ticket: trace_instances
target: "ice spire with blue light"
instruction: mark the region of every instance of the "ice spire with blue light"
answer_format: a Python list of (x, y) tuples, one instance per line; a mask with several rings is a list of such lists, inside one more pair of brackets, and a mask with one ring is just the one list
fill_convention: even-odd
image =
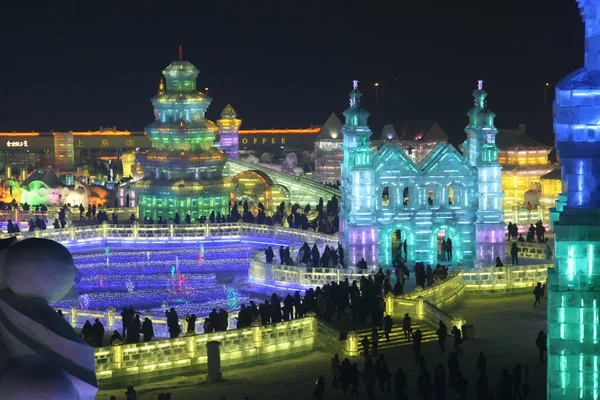
[(585, 48), (584, 67), (568, 75), (557, 84), (554, 105), (554, 125), (557, 153), (560, 159), (564, 192), (558, 208), (560, 215), (554, 224), (555, 240), (555, 268), (548, 271), (548, 362), (547, 399), (598, 399), (600, 395), (599, 383), (600, 363), (599, 327), (600, 279), (600, 176), (600, 0), (577, 0), (585, 25)]

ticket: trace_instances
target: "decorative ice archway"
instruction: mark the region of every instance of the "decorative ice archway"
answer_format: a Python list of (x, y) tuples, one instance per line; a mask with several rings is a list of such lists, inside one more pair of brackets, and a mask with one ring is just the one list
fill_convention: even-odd
[(401, 230), (404, 239), (406, 233), (408, 257), (409, 260), (415, 260), (415, 240), (414, 229), (408, 224), (403, 224), (396, 224), (384, 226), (380, 226), (378, 234), (379, 242), (379, 255), (378, 259), (380, 264), (384, 266), (392, 266), (393, 261), (392, 258), (392, 235), (397, 230)]
[(453, 252), (452, 256), (452, 260), (454, 264), (462, 262), (463, 258), (463, 246), (462, 239), (460, 234), (460, 230), (455, 227), (451, 225), (438, 225), (432, 229), (431, 242), (431, 263), (434, 265), (438, 263), (438, 235), (440, 231), (444, 230), (446, 233), (446, 238), (450, 237), (452, 244), (452, 248)]

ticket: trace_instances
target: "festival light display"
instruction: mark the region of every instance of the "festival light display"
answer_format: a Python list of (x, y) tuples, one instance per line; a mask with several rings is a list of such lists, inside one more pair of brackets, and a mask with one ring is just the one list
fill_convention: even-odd
[[(183, 313), (194, 313), (198, 315), (208, 315), (213, 308), (238, 309), (232, 305), (259, 299), (238, 292), (235, 287), (230, 286), (225, 288), (217, 282), (215, 271), (246, 271), (249, 265), (249, 258), (256, 250), (250, 246), (236, 246), (205, 248), (202, 244), (198, 250), (190, 249), (139, 251), (115, 251), (106, 246), (103, 251), (74, 254), (74, 260), (80, 274), (76, 287), (79, 294), (78, 308), (104, 310), (110, 307), (122, 308), (131, 305), (138, 310), (161, 311), (163, 303)], [(69, 308), (71, 303), (70, 299), (52, 304), (53, 306)], [(197, 257), (200, 253), (204, 264), (199, 265)]]
[(391, 265), (393, 253), (391, 236), (401, 234), (401, 239), (395, 243), (406, 243), (408, 260), (437, 263), (440, 254), (439, 245), (442, 239), (451, 239), (453, 262), (465, 266), (492, 264), (496, 256), (504, 257), (504, 245), (501, 180), (501, 168), (498, 162), (498, 150), (494, 142), (496, 130), (493, 123), (494, 115), (486, 106), (482, 80), (474, 93), (475, 107), (469, 112), (470, 122), (466, 129), (468, 137), (464, 157), (451, 145), (444, 142), (437, 143), (425, 157), (418, 162), (413, 160), (405, 149), (394, 143), (385, 143), (375, 152), (370, 148), (369, 139), (372, 133), (367, 124), (369, 113), (360, 107), (360, 94), (356, 80), (350, 96), (350, 107), (343, 113), (347, 120), (343, 126), (342, 200), (340, 228), (341, 239), (345, 245), (350, 263), (354, 264), (362, 258), (372, 264)]
[(555, 240), (555, 267), (548, 272), (548, 332), (547, 389), (548, 399), (599, 399), (600, 347), (598, 342), (600, 289), (600, 188), (600, 0), (577, 0), (585, 25), (585, 58), (584, 67), (568, 75), (557, 84), (554, 106), (554, 128), (556, 135), (556, 146), (562, 169), (563, 184), (566, 189), (566, 205), (561, 195), (557, 206), (558, 220), (554, 222)]
[(166, 84), (161, 81), (158, 93), (152, 100), (156, 120), (145, 128), (153, 146), (147, 153), (139, 153), (136, 161), (144, 170), (144, 178), (136, 182), (132, 185), (140, 210), (140, 217), (156, 220), (160, 217), (166, 220), (175, 218), (176, 212), (182, 220), (187, 213), (194, 219), (209, 215), (213, 211), (227, 216), (232, 187), (231, 183), (222, 177), (223, 168), (228, 156), (213, 146), (218, 130), (215, 124), (205, 118), (205, 113), (212, 100), (209, 96), (196, 90), (196, 81), (199, 71), (188, 61), (179, 60), (172, 63), (163, 71)]

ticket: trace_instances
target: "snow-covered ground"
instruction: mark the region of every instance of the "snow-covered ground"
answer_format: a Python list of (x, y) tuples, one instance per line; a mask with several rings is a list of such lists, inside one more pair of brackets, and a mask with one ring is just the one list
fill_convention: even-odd
[[(535, 339), (540, 330), (546, 330), (546, 319), (545, 304), (533, 309), (533, 295), (526, 294), (470, 296), (451, 313), (466, 318), (467, 322), (474, 325), (476, 338), (463, 343), (464, 354), (460, 358), (462, 372), (469, 381), (467, 398), (476, 398), (475, 383), (478, 376), (475, 369), (477, 356), (481, 350), (486, 354), (488, 361), (488, 378), (495, 387), (503, 368), (508, 368), (510, 374), (517, 363), (528, 365), (530, 372), (531, 400), (545, 399), (546, 365), (539, 362)], [(157, 399), (159, 393), (170, 392), (173, 400), (221, 400), (222, 395), (228, 400), (243, 400), (246, 395), (252, 400), (269, 399), (302, 400), (311, 399), (315, 380), (321, 374), (327, 380), (326, 399), (344, 399), (341, 392), (331, 388), (330, 359), (333, 355), (315, 352), (298, 358), (246, 368), (222, 369), (224, 380), (218, 383), (206, 383), (206, 377), (201, 375), (177, 378), (136, 387), (139, 400)], [(407, 373), (409, 388), (407, 394), (409, 399), (417, 399), (416, 386), (418, 367), (414, 362), (410, 346), (406, 346), (384, 351), (392, 373), (401, 365)], [(436, 341), (422, 345), (430, 371), (440, 362), (446, 364), (447, 356), (440, 354)], [(97, 399), (108, 400), (113, 395), (120, 399), (125, 399), (124, 389), (99, 392)], [(377, 390), (376, 399), (395, 399), (392, 393), (383, 394)], [(359, 399), (366, 398), (362, 381)], [(455, 398), (453, 391), (447, 390), (447, 399)], [(362, 359), (356, 359), (361, 369), (363, 364)], [(450, 339), (447, 347), (453, 347)]]

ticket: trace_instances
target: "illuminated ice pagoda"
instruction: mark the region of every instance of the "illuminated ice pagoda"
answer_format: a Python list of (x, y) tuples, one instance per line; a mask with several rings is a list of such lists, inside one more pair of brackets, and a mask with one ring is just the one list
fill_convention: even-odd
[(390, 265), (402, 243), (406, 240), (408, 261), (438, 262), (441, 239), (450, 238), (453, 244), (453, 262), (464, 266), (491, 265), (496, 256), (504, 257), (504, 230), (502, 209), (501, 168), (498, 162), (498, 149), (495, 144), (494, 113), (487, 109), (485, 99), (487, 95), (480, 80), (478, 89), (474, 91), (475, 107), (469, 111), (470, 122), (467, 128), (467, 150), (464, 156), (450, 144), (441, 141), (419, 162), (412, 161), (407, 150), (396, 143), (385, 143), (374, 153), (369, 142), (372, 133), (367, 124), (369, 113), (360, 107), (361, 93), (357, 90), (358, 82), (354, 80), (354, 87), (350, 95), (350, 107), (344, 112), (345, 120), (343, 127), (342, 199), (340, 235), (348, 251), (349, 262), (353, 264), (363, 258), (370, 264)]
[(229, 103), (223, 110), (221, 114), (221, 118), (216, 122), (219, 128), (220, 145), (220, 149), (228, 155), (229, 159), (236, 160), (239, 158), (239, 134), (238, 132), (242, 121), (237, 118), (237, 113)]
[(213, 122), (205, 118), (205, 113), (212, 99), (204, 93), (197, 91), (196, 80), (199, 72), (191, 63), (181, 60), (170, 64), (163, 72), (166, 85), (161, 80), (158, 93), (152, 100), (156, 120), (144, 128), (151, 141), (152, 148), (145, 153), (139, 153), (135, 162), (143, 169), (144, 177), (134, 183), (132, 188), (140, 211), (140, 218), (151, 218), (156, 221), (160, 217), (166, 220), (174, 218), (177, 212), (183, 221), (188, 212), (193, 219), (209, 215), (211, 211), (228, 214), (229, 202), (232, 189), (229, 181), (222, 177), (222, 171), (228, 155), (213, 146), (219, 128)]
[(585, 25), (585, 56), (584, 67), (567, 76), (557, 84), (554, 106), (554, 128), (556, 135), (556, 146), (561, 165), (564, 194), (559, 197), (556, 208), (560, 213), (558, 219), (554, 224), (555, 240), (555, 268), (548, 271), (548, 333), (547, 387), (548, 399), (597, 399), (600, 395), (600, 348), (598, 331), (600, 327), (599, 315), (600, 289), (600, 0), (578, 0)]

